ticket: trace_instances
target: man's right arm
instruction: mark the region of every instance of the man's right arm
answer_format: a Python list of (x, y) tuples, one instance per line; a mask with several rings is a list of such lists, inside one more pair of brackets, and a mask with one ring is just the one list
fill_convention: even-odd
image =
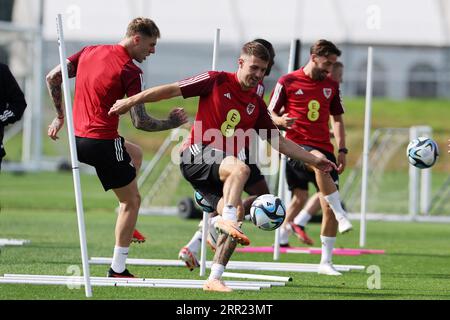
[[(62, 90), (61, 86), (62, 82), (62, 73), (60, 65), (59, 65), (49, 72), (50, 73), (46, 76), (46, 80), (49, 93), (52, 98), (57, 114), (48, 128), (48, 135), (51, 139), (55, 140), (59, 138), (57, 134), (62, 127), (64, 123), (64, 114), (62, 102)], [(68, 78), (72, 78), (76, 76), (76, 69), (72, 63), (67, 59)]]
[[(64, 117), (64, 112), (62, 104), (62, 86), (61, 88), (62, 80), (62, 73), (60, 65), (57, 65), (54, 69), (50, 71), (46, 77), (47, 87), (50, 95), (52, 99), (57, 113), (57, 117), (61, 119)], [(68, 76), (71, 78), (75, 77), (76, 73), (75, 67), (73, 65), (70, 61), (67, 61)]]
[(288, 116), (288, 113), (284, 113), (284, 108), (287, 102), (287, 97), (286, 90), (284, 84), (284, 77), (280, 78), (272, 92), (270, 102), (268, 108), (271, 114), (274, 123), (279, 127), (283, 129), (291, 129), (292, 126), (297, 118), (292, 118)]

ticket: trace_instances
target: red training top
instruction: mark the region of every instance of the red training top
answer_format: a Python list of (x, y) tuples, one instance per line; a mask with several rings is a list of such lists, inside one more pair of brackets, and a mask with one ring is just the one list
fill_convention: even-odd
[(301, 68), (280, 78), (271, 95), (271, 100), (268, 108), (278, 114), (283, 106), (289, 117), (298, 117), (291, 129), (287, 130), (286, 137), (298, 144), (302, 144), (319, 148), (329, 152), (333, 153), (334, 148), (330, 141), (330, 137), (328, 124), (330, 115), (339, 115), (344, 113), (343, 105), (340, 95), (339, 84), (328, 77), (321, 81), (316, 81), (307, 76)]
[(235, 73), (210, 71), (178, 82), (184, 98), (196, 96), (200, 97), (196, 119), (190, 135), (182, 147), (183, 150), (194, 144), (211, 145), (215, 148), (240, 158), (244, 148), (248, 148), (250, 129), (254, 129), (261, 135), (260, 129), (277, 130), (268, 112), (266, 104), (259, 95), (262, 88), (244, 91), (241, 87)]
[(118, 129), (119, 115), (108, 116), (108, 112), (117, 99), (122, 99), (125, 95), (130, 96), (137, 94), (142, 90), (142, 72), (140, 68), (135, 65), (125, 48), (120, 45), (102, 45), (98, 46), (88, 46), (67, 59), (75, 66), (76, 74), (75, 94), (73, 112), (75, 135), (79, 137), (84, 137), (96, 139), (114, 139), (118, 137)]

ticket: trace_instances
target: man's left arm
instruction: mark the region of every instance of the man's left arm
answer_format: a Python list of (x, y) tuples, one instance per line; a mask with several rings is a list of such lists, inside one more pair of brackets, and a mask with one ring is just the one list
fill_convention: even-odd
[[(146, 112), (145, 105), (146, 100), (145, 99), (141, 101), (137, 100), (129, 105), (129, 111), (132, 121), (134, 127), (140, 130), (151, 132), (167, 130), (178, 127), (187, 122), (187, 116), (183, 108), (176, 108), (171, 111), (167, 119), (161, 120), (152, 117)], [(152, 91), (154, 96), (150, 96), (150, 102), (155, 102), (166, 98), (166, 94), (169, 96), (179, 94), (179, 87), (175, 84), (162, 86), (157, 90), (152, 88), (147, 90), (141, 91), (144, 86), (143, 81), (142, 74), (137, 72), (134, 68), (125, 67), (121, 76), (124, 87), (126, 87), (126, 93), (129, 98), (117, 101), (113, 106), (117, 106), (118, 102), (130, 101), (139, 96), (145, 95), (146, 91)]]
[(338, 150), (337, 162), (338, 168), (338, 173), (340, 174), (344, 171), (346, 164), (346, 155), (348, 151), (346, 147), (345, 134), (345, 129), (344, 122), (342, 114), (337, 115), (332, 115), (331, 120), (332, 118), (332, 125), (335, 139)]
[(133, 106), (130, 110), (130, 114), (133, 124), (136, 128), (140, 130), (152, 132), (157, 131), (161, 131), (171, 129), (178, 127), (187, 122), (188, 118), (186, 113), (183, 108), (176, 108), (171, 111), (168, 118), (169, 119), (161, 120), (151, 117), (146, 111), (143, 103)]

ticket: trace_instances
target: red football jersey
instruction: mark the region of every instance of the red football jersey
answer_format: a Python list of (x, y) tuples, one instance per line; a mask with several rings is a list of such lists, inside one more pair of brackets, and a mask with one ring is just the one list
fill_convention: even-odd
[(187, 147), (194, 144), (213, 145), (214, 148), (219, 149), (240, 158), (239, 152), (248, 147), (250, 137), (245, 135), (250, 133), (250, 129), (254, 129), (259, 133), (259, 129), (278, 130), (274, 124), (268, 112), (266, 104), (258, 94), (258, 90), (243, 91), (235, 73), (210, 71), (178, 82), (184, 98), (199, 96), (199, 104), (194, 125), (191, 130), (190, 136), (183, 146), (183, 150)]
[(125, 48), (120, 45), (102, 45), (100, 46), (92, 46), (86, 47), (77, 53), (67, 59), (76, 67), (76, 75), (75, 94), (73, 111), (74, 127), (76, 136), (98, 139), (114, 139), (118, 137), (118, 129), (119, 115), (108, 116), (108, 112), (117, 99), (122, 99), (125, 95), (130, 96), (137, 94), (142, 90), (142, 72), (140, 68), (135, 65)]
[(297, 143), (316, 147), (332, 153), (334, 148), (330, 141), (329, 126), (329, 119), (330, 115), (339, 115), (344, 113), (343, 105), (340, 95), (339, 84), (328, 77), (321, 81), (316, 81), (307, 76), (302, 68), (280, 78), (271, 95), (271, 100), (268, 108), (278, 113), (284, 105), (284, 113), (288, 113), (289, 117), (298, 117), (291, 129), (287, 130), (286, 137), (287, 138)]

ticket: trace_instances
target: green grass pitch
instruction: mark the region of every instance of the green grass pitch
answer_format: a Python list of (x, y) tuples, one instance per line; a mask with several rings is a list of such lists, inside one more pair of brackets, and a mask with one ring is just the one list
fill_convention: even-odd
[[(199, 299), (226, 300), (254, 299), (259, 300), (354, 299), (450, 299), (448, 266), (450, 262), (450, 249), (448, 245), (449, 224), (368, 222), (367, 248), (386, 249), (385, 255), (335, 256), (335, 264), (350, 264), (379, 267), (381, 272), (381, 289), (368, 289), (372, 274), (364, 271), (351, 271), (340, 277), (322, 276), (312, 273), (256, 272), (257, 273), (292, 276), (294, 280), (283, 287), (264, 289), (258, 292), (235, 291), (230, 294), (208, 293), (195, 289), (123, 288), (93, 287), (94, 299), (130, 299), (195, 300)], [(31, 244), (20, 247), (2, 247), (0, 258), (0, 274), (14, 273), (68, 275), (68, 268), (74, 265), (81, 266), (81, 262), (71, 178), (71, 174), (31, 174), (17, 177), (3, 172), (0, 184), (0, 199), (10, 198), (12, 194), (19, 195), (20, 189), (24, 190), (23, 197), (16, 196), (14, 201), (3, 202), (0, 217), (0, 238), (22, 238), (32, 240)], [(149, 237), (147, 242), (139, 245), (133, 244), (130, 251), (130, 258), (176, 259), (178, 251), (190, 238), (199, 223), (195, 220), (183, 220), (178, 217), (140, 216), (138, 224), (139, 229)], [(89, 256), (111, 256), (114, 243), (115, 203), (113, 194), (103, 192), (95, 176), (82, 176)], [(56, 299), (60, 300), (85, 299), (83, 289), (69, 289), (64, 286), (0, 285), (0, 300), (11, 299)], [(185, 267), (151, 267), (129, 266), (130, 271), (141, 277), (199, 279), (198, 270), (191, 272)], [(273, 233), (259, 230), (248, 222), (243, 226), (255, 246), (267, 246), (273, 243)], [(293, 254), (282, 254), (279, 262), (319, 263), (319, 255)], [(336, 247), (357, 248), (359, 239), (358, 223), (352, 233), (338, 237)], [(272, 261), (272, 254), (236, 253), (231, 260)], [(91, 275), (104, 276), (109, 266), (91, 266)], [(319, 224), (310, 224), (309, 231), (317, 243), (319, 237)], [(290, 243), (295, 246), (301, 245), (291, 236)], [(24, 192), (34, 188), (37, 193)]]

